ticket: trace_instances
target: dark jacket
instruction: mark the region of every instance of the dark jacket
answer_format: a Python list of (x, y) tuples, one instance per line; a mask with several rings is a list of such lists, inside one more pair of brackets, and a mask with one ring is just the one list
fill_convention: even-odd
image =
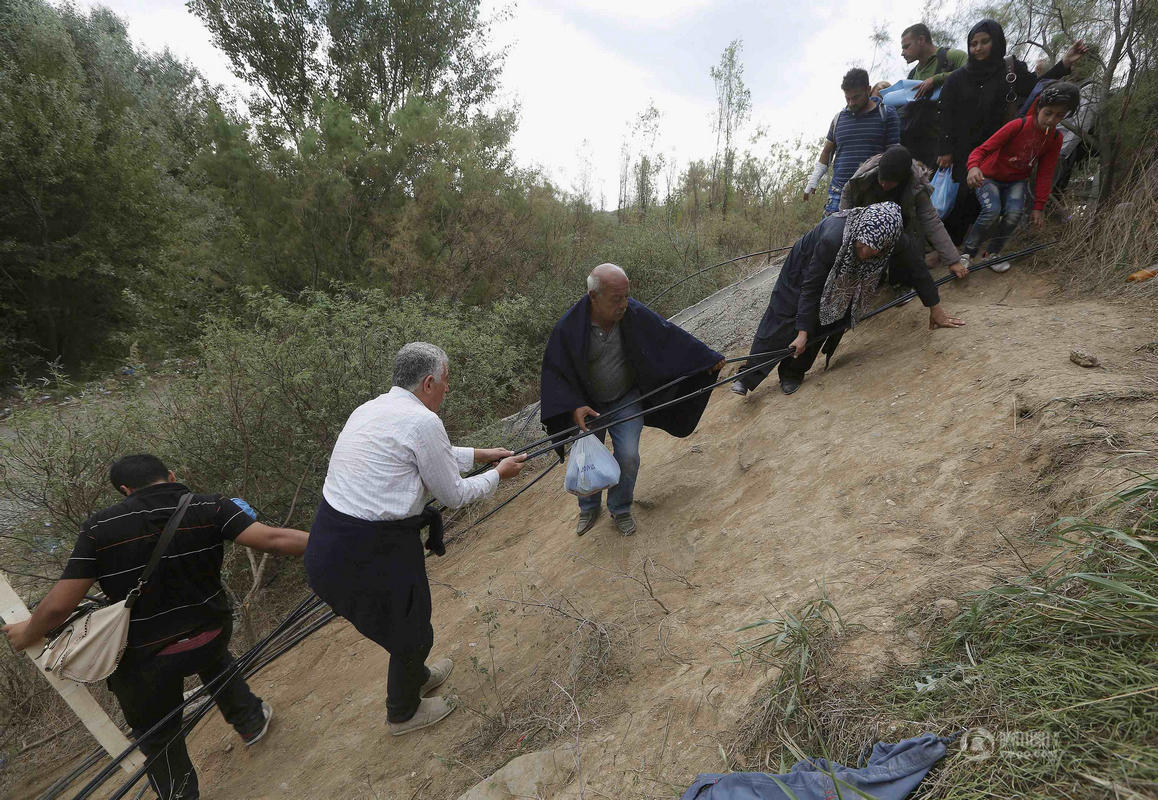
[[(893, 199), (900, 204), (906, 234), (914, 241), (923, 246), (926, 239), (932, 244), (946, 264), (954, 264), (960, 260), (960, 255), (931, 202), (932, 188), (920, 163), (913, 161), (911, 179), (895, 190)], [(866, 206), (883, 200), (883, 192), (878, 182), (879, 163), (881, 156), (877, 155), (865, 161), (843, 188), (840, 201), (840, 210)]]
[[(619, 324), (625, 351), (636, 379), (636, 387), (644, 394), (680, 376), (691, 374), (689, 378), (642, 402), (645, 410), (713, 383), (714, 376), (706, 371), (724, 358), (675, 324), (671, 323), (634, 299), (629, 299), (627, 311)], [(541, 419), (548, 433), (553, 434), (573, 426), (572, 412), (579, 407), (593, 405), (587, 379), (586, 360), (591, 320), (590, 298), (586, 295), (563, 315), (553, 329), (544, 354), (541, 373)], [(706, 392), (700, 396), (644, 416), (645, 425), (660, 428), (677, 437), (686, 437), (694, 431), (711, 394)]]
[[(964, 182), (967, 172), (966, 163), (971, 152), (991, 136), (1012, 117), (1009, 113), (1010, 105), (1006, 70), (1000, 70), (983, 80), (977, 79), (966, 66), (955, 71), (947, 78), (940, 97), (941, 109), (939, 155), (951, 154), (953, 158), (953, 179), (960, 183)], [(1016, 79), (1013, 88), (1013, 108), (1017, 109), (1029, 95), (1039, 79), (1023, 61), (1013, 59), (1013, 69)], [(1056, 79), (1069, 74), (1069, 69), (1059, 60), (1041, 79)]]
[[(787, 321), (795, 321), (796, 330), (805, 330), (811, 338), (828, 333), (847, 325), (847, 318), (828, 326), (821, 326), (819, 319), (819, 302), (827, 277), (833, 266), (842, 241), (846, 221), (843, 217), (829, 216), (796, 242), (785, 262), (773, 290), (768, 307), (757, 331), (758, 337), (769, 337)], [(907, 260), (901, 260), (898, 267), (903, 270), (906, 283), (915, 287), (922, 302), (927, 308), (939, 303), (939, 294), (928, 270), (922, 265), (918, 270)], [(909, 246), (906, 234), (902, 234), (895, 247), (896, 252), (904, 252)]]

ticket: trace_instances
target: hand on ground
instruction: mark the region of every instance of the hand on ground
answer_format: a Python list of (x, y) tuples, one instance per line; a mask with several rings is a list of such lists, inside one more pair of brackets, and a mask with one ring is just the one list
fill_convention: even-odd
[(942, 309), (940, 303), (930, 308), (930, 316), (929, 329), (934, 330), (938, 328), (955, 328), (964, 326), (965, 322), (958, 318), (950, 316)]

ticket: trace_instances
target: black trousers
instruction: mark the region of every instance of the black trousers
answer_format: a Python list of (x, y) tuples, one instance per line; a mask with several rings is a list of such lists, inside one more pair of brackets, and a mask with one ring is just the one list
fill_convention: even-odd
[(957, 198), (953, 208), (943, 221), (944, 226), (955, 246), (960, 247), (971, 226), (980, 214), (980, 205), (974, 190), (970, 188), (962, 181), (959, 187)]
[[(196, 649), (172, 655), (159, 655), (138, 663), (123, 663), (107, 680), (107, 685), (117, 698), (135, 739), (140, 737), (183, 702), (184, 678), (197, 673), (203, 684), (208, 684), (233, 665), (234, 660), (228, 649), (232, 625), (228, 620), (214, 640)], [(195, 800), (200, 796), (197, 777), (189, 756), (184, 735), (180, 733), (183, 715), (177, 714), (156, 732), (140, 743), (140, 750), (151, 763), (148, 769), (149, 781), (161, 800)], [(264, 723), (261, 700), (254, 695), (238, 671), (222, 685), (216, 682), (209, 689), (216, 692), (214, 699), (224, 718), (242, 735), (256, 732)]]
[(387, 720), (398, 724), (414, 716), (421, 701), (421, 688), (431, 675), (425, 663), (433, 644), (432, 605), (418, 518), (394, 522), (372, 522), (352, 517), (334, 509), (323, 497), (314, 520), (304, 560), (310, 587), (339, 615), (350, 621), (358, 631), (390, 653), (387, 682)]
[[(802, 381), (806, 373), (810, 369), (818, 355), (823, 349), (830, 354), (834, 352), (843, 333), (836, 333), (823, 340), (824, 333), (822, 330), (818, 335), (810, 339), (803, 354), (782, 360), (777, 366), (778, 374), (781, 380), (787, 378)], [(785, 349), (797, 335), (795, 320), (788, 320), (780, 325), (769, 336), (762, 336), (757, 332), (750, 349), (750, 355)], [(740, 379), (747, 389), (752, 390), (765, 380), (772, 370), (772, 364), (767, 364), (752, 371)], [(745, 369), (759, 363), (762, 359), (753, 359), (745, 364)]]

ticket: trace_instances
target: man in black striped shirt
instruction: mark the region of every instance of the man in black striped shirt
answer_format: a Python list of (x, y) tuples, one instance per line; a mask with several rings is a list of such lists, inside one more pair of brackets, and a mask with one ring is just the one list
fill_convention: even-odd
[[(309, 534), (297, 530), (271, 527), (254, 521), (237, 504), (219, 495), (195, 495), (168, 549), (132, 611), (127, 647), (119, 667), (108, 680), (137, 739), (183, 702), (183, 678), (196, 673), (206, 685), (234, 665), (228, 647), (232, 624), (232, 611), (220, 577), (226, 539), (260, 550), (301, 556)], [(110, 469), (110, 481), (127, 499), (94, 514), (84, 524), (61, 579), (37, 606), (30, 620), (3, 627), (12, 646), (20, 651), (40, 642), (47, 632), (65, 621), (97, 580), (112, 602), (123, 600), (135, 585), (180, 497), (189, 491), (159, 459), (150, 454), (120, 458)], [(197, 779), (180, 732), (181, 715), (177, 715), (141, 744), (141, 750), (150, 761), (149, 780), (162, 800), (194, 800), (199, 797)], [(272, 709), (254, 695), (238, 672), (231, 672), (227, 679), (210, 687), (220, 711), (248, 745), (258, 741), (267, 730)]]

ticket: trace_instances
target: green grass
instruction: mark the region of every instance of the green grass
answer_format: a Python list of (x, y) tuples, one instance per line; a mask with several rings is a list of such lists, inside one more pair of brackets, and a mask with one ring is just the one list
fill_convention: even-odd
[[(847, 763), (876, 738), (893, 740), (930, 731), (946, 735), (984, 727), (995, 745), (986, 758), (969, 758), (956, 745), (914, 795), (919, 798), (1148, 798), (1158, 794), (1158, 479), (1142, 477), (1091, 514), (1098, 520), (1063, 519), (1051, 530), (1058, 552), (1052, 560), (1030, 574), (966, 597), (965, 608), (935, 639), (919, 666), (895, 668), (871, 683), (852, 683), (825, 673), (817, 639), (830, 633), (824, 621), (836, 611), (824, 600), (810, 606), (811, 613), (780, 622), (776, 634), (748, 647), (766, 648), (785, 669), (763, 697), (760, 725), (738, 741), (749, 768), (778, 769), (803, 753), (829, 755)], [(806, 670), (792, 668), (803, 657)]]

